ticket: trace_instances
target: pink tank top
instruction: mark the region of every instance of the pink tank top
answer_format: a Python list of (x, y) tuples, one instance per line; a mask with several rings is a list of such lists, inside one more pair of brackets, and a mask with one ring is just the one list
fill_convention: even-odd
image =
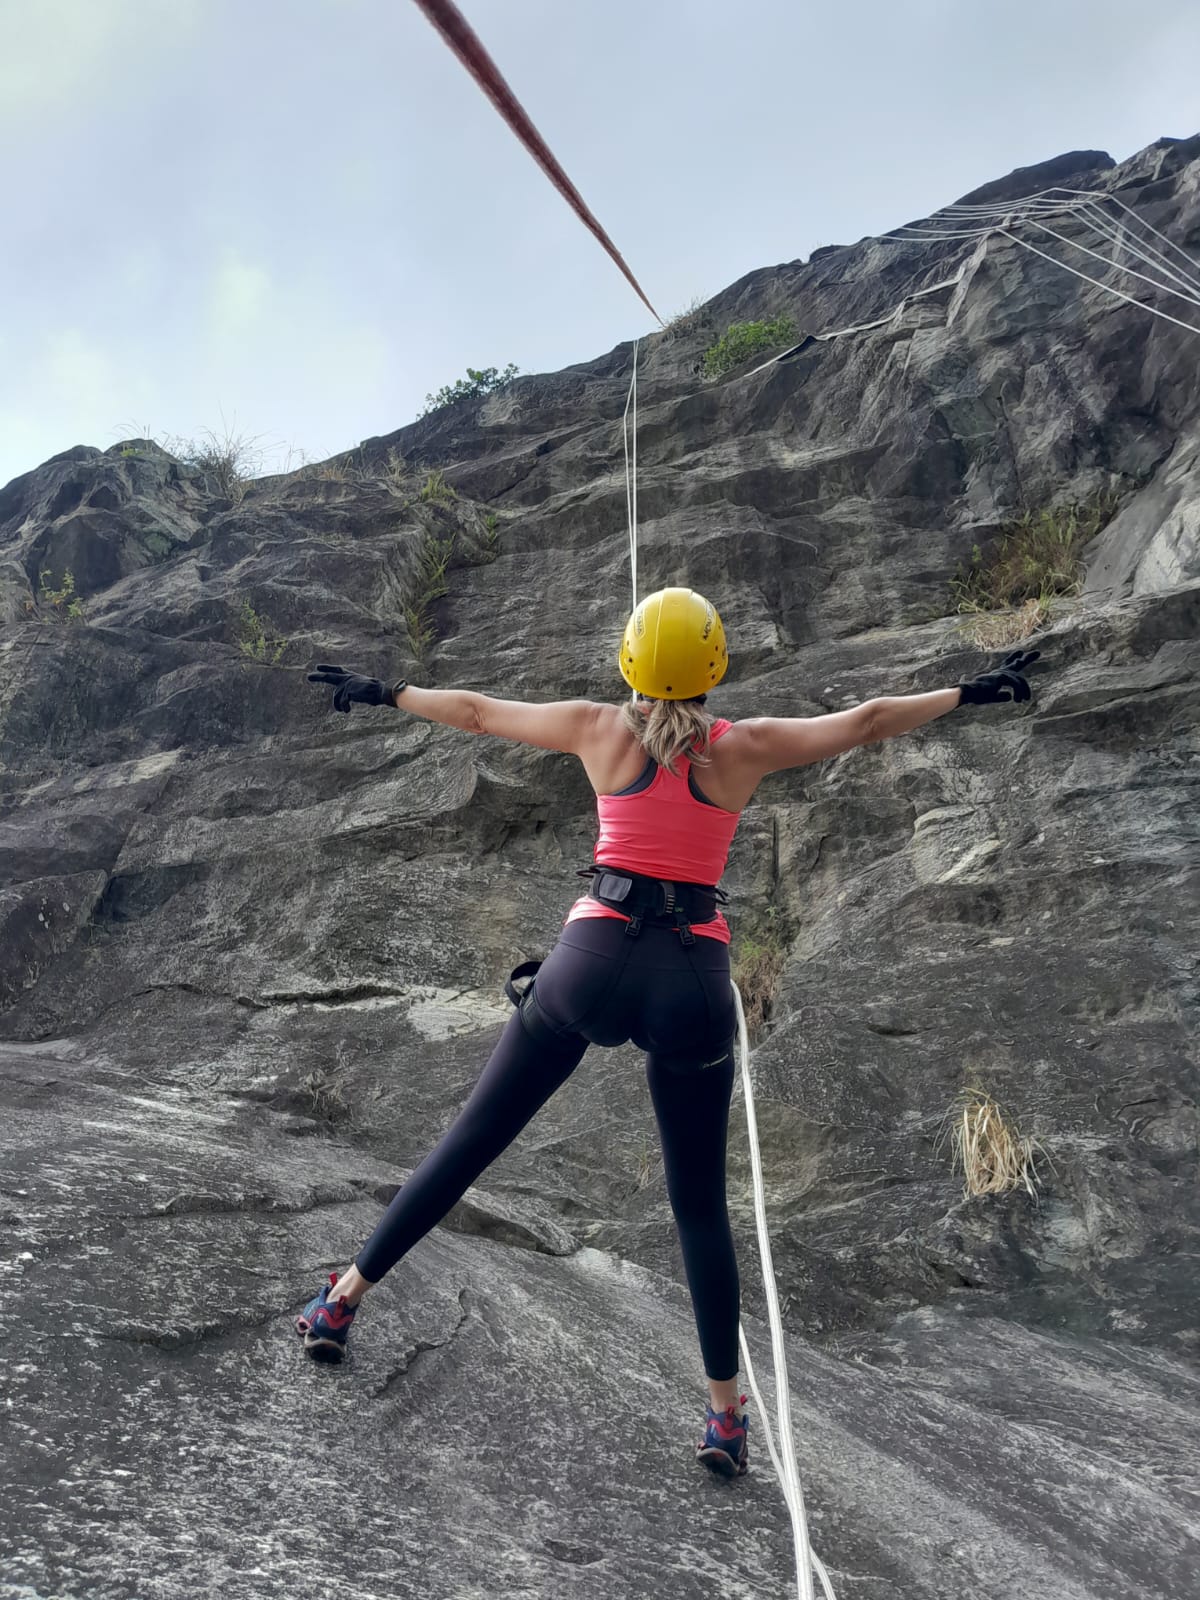
[[(690, 762), (681, 757), (678, 776), (650, 760), (636, 782), (617, 794), (596, 796), (600, 832), (593, 857), (598, 864), (671, 881), (716, 885), (723, 874), (740, 815), (723, 810), (703, 797)], [(571, 909), (566, 922), (582, 917), (610, 917), (629, 920), (624, 913), (584, 895)], [(693, 933), (729, 942), (731, 933), (720, 911), (710, 922), (693, 925)], [(715, 744), (734, 724), (721, 718), (713, 723), (709, 739)]]

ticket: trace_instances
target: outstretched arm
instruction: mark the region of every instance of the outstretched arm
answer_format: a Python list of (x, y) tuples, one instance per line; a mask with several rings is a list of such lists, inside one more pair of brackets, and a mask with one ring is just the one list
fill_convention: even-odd
[(388, 705), (436, 722), (475, 733), (485, 733), (549, 749), (583, 756), (592, 749), (594, 739), (617, 714), (614, 707), (583, 700), (560, 701), (540, 704), (499, 699), (468, 690), (435, 690), (408, 684), (401, 680), (391, 684), (324, 662), (306, 676), (309, 682), (333, 687), (332, 709), (348, 714), (354, 704), (377, 706)]
[(908, 696), (880, 697), (870, 702), (872, 742), (891, 738), (911, 731), (957, 708), (961, 704), (962, 690), (956, 687)]
[(489, 734), (540, 747), (579, 755), (597, 730), (601, 718), (613, 711), (611, 707), (584, 700), (537, 703), (499, 699), (468, 690), (437, 690), (407, 684), (399, 689), (392, 703), (405, 712), (473, 733)]

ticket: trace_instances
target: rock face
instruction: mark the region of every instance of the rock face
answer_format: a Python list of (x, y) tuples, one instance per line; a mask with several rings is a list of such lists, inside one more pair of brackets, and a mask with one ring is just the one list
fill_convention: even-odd
[[(290, 1321), (330, 1267), (345, 1265), (388, 1199), (461, 1105), (504, 1018), (503, 974), (551, 945), (592, 841), (593, 798), (575, 762), (371, 710), (337, 718), (302, 676), (317, 659), (530, 698), (618, 697), (614, 647), (629, 604), (621, 430), (632, 348), (441, 411), (321, 469), (224, 490), (147, 441), (69, 451), (0, 490), (0, 1046), (3, 1395), (2, 1595), (98, 1600), (193, 1595), (294, 1596), (336, 1566), (361, 1596), (702, 1596), (715, 1588), (755, 1597), (789, 1592), (789, 1524), (753, 1419), (754, 1473), (726, 1493), (688, 1460), (704, 1391), (644, 1083), (634, 1052), (594, 1052), (523, 1137), (368, 1301), (345, 1370), (304, 1363)], [(1200, 1415), (1196, 842), (1200, 691), (1200, 339), (1096, 290), (998, 236), (983, 243), (868, 241), (747, 277), (679, 329), (642, 343), (638, 443), (641, 589), (686, 581), (719, 602), (735, 662), (713, 703), (722, 715), (805, 714), (954, 683), (984, 663), (954, 612), (949, 580), (1019, 512), (1115, 492), (1119, 510), (1088, 548), (1086, 582), (1040, 626), (1032, 705), (981, 708), (765, 784), (743, 820), (727, 879), (734, 922), (779, 946), (783, 969), (754, 1059), (759, 1125), (813, 1541), (842, 1596), (1179, 1600), (1200, 1561), (1194, 1440)], [(1121, 166), (1086, 152), (976, 192), (1007, 201), (1055, 182), (1113, 192), (1185, 248), (1200, 252), (1200, 141), (1161, 143)], [(989, 1090), (1044, 1148), (1037, 1194), (965, 1199), (946, 1144), (946, 1112), (969, 1085)], [(785, 312), (817, 335), (786, 359), (706, 383), (700, 356), (727, 322)], [(741, 1103), (729, 1156), (748, 1336), (767, 1364)], [(84, 616), (68, 619), (68, 572)]]

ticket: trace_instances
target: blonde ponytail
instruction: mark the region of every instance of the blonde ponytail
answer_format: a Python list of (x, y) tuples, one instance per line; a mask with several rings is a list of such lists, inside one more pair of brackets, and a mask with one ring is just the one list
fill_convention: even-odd
[(660, 700), (641, 698), (624, 706), (624, 725), (636, 736), (646, 753), (659, 765), (678, 776), (676, 764), (682, 756), (695, 764), (708, 765), (713, 718), (700, 699), (684, 700)]

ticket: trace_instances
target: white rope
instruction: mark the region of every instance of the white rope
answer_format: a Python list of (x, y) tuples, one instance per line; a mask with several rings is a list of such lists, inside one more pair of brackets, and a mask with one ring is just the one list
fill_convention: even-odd
[[(1026, 220), (1028, 225), (1059, 240), (1071, 248), (1078, 250), (1107, 265), (1147, 283), (1163, 292), (1184, 300), (1192, 306), (1200, 307), (1200, 292), (1193, 288), (1175, 288), (1119, 262), (1112, 260), (1078, 241), (1074, 240), (1041, 222), (1031, 218)], [(1115, 235), (1108, 235), (1106, 230), (1096, 230), (1112, 238), (1114, 243), (1119, 243)]]
[(1164, 253), (1145, 240), (1137, 237), (1127, 225), (1107, 216), (1102, 210), (1084, 203), (1080, 207), (1080, 215), (1087, 216), (1096, 231), (1109, 238), (1117, 249), (1124, 250), (1195, 294), (1200, 295), (1200, 277), (1182, 271)]
[[(747, 1380), (757, 1406), (767, 1448), (781, 1486), (792, 1523), (795, 1550), (798, 1600), (814, 1600), (811, 1570), (818, 1572), (826, 1600), (836, 1600), (825, 1568), (809, 1546), (803, 1496), (796, 1459), (792, 1429), (786, 1355), (765, 1210), (765, 1196), (749, 1066), (749, 1042), (742, 1000), (736, 984), (732, 985), (738, 1024), (739, 1050), (745, 1098), (760, 1254), (768, 1304), (782, 1460), (776, 1447), (765, 1404), (756, 1382), (744, 1328), (739, 1321), (739, 1343)], [(623, 419), (623, 430), (629, 546), (634, 610), (637, 605), (637, 457), (636, 453), (638, 345), (635, 341), (632, 372)]]
[[(1200, 288), (1200, 271), (1200, 265), (1180, 246), (1115, 195), (1099, 191), (1052, 188), (1003, 207), (995, 203), (970, 205), (959, 203), (943, 208), (937, 215), (954, 214), (959, 217), (976, 216), (981, 218), (987, 216), (1002, 220), (1013, 215), (1016, 210), (1040, 210), (1046, 213), (1057, 211), (1068, 213), (1073, 209), (1103, 213), (1099, 208), (1106, 204), (1116, 206), (1137, 226), (1152, 234), (1177, 255), (1188, 270), (1186, 275), (1196, 288)], [(1148, 251), (1154, 248), (1139, 240)], [(1065, 200), (1051, 198), (1055, 196), (1066, 196)], [(1110, 227), (1113, 219), (1105, 218)]]
[[(637, 363), (640, 341), (635, 341), (631, 377), (623, 418), (623, 435), (626, 483), (628, 535), (632, 591), (632, 609), (636, 610), (638, 602), (637, 539)], [(632, 466), (629, 420), (632, 407)]]
[[(1015, 230), (1024, 224), (1160, 291), (1200, 307), (1200, 266), (1186, 251), (1114, 195), (1093, 191), (1055, 188), (1008, 203), (958, 204), (946, 207), (929, 219), (894, 230), (894, 236), (916, 239), (983, 239), (995, 231), (1101, 290), (1190, 331), (1200, 332), (1199, 328), (1086, 273), (1033, 246)], [(1047, 225), (1047, 217), (1080, 223), (1114, 248), (1111, 258)], [(1120, 258), (1121, 253), (1140, 262), (1157, 276), (1138, 271)], [(1174, 252), (1174, 259), (1136, 230), (1141, 229)], [(1117, 219), (1104, 211), (1105, 204), (1115, 206), (1123, 216)]]
[[(1016, 217), (1010, 212), (996, 222), (947, 231), (935, 230), (923, 224), (911, 224), (896, 232), (917, 239), (983, 239), (993, 232), (1008, 233), (1008, 226), (1014, 227), (1019, 223), (1036, 229), (1118, 271), (1139, 279), (1164, 293), (1172, 295), (1200, 308), (1200, 284), (1195, 285), (1169, 263), (1157, 260), (1128, 234), (1122, 235), (1101, 212), (1101, 221), (1088, 217), (1087, 224), (1097, 233), (1174, 282), (1163, 282), (1105, 255), (1047, 225), (1033, 216)], [(1074, 214), (1081, 217), (1086, 208), (1081, 206)]]
[(754, 1191), (755, 1216), (764, 1285), (767, 1297), (775, 1382), (776, 1408), (782, 1459), (772, 1436), (765, 1403), (756, 1383), (744, 1328), (739, 1322), (739, 1341), (743, 1363), (760, 1417), (768, 1451), (780, 1481), (792, 1523), (795, 1551), (798, 1600), (813, 1600), (812, 1570), (816, 1570), (827, 1600), (836, 1600), (825, 1568), (809, 1544), (802, 1488), (795, 1454), (786, 1353), (765, 1208), (765, 1195), (749, 1062), (749, 1044), (743, 1002), (736, 984), (732, 985), (738, 1024), (738, 1045), (745, 1104)]
[(1119, 299), (1146, 311), (1188, 331), (1200, 334), (1200, 328), (1173, 316), (1089, 275), (1061, 261), (1004, 228), (996, 230), (1025, 249)]
[[(906, 238), (911, 240), (942, 239), (978, 240), (997, 233), (1104, 292), (1188, 331), (1200, 333), (1200, 327), (1182, 320), (1099, 279), (1074, 267), (1032, 244), (1013, 230), (1024, 222), (1094, 257), (1097, 253), (1048, 227), (1031, 216), (1017, 215), (1018, 207), (992, 207), (972, 208), (976, 221), (969, 225), (965, 217), (951, 216), (948, 225), (938, 227), (936, 216), (923, 223), (907, 225), (884, 237)], [(1096, 257), (1116, 269), (1148, 282), (1151, 286), (1200, 306), (1200, 302), (1193, 295), (1159, 282), (1106, 257)], [(1043, 215), (1052, 208), (1074, 215), (1086, 209), (1081, 198), (1070, 205), (1058, 204), (1052, 207), (1039, 207)], [(1190, 279), (1169, 265), (1154, 264), (1190, 290), (1193, 286)], [(1126, 235), (1125, 246), (1146, 263), (1146, 255), (1142, 252), (1140, 242), (1131, 243)], [(1109, 232), (1109, 227), (1098, 228), (1094, 220), (1089, 224), (1104, 236), (1119, 242), (1115, 233)], [(1137, 221), (1142, 221), (1121, 202), (1116, 202)], [(1144, 225), (1158, 236), (1171, 243), (1148, 224)], [(948, 207), (944, 211), (952, 212), (968, 208)], [(1088, 195), (1085, 200), (1094, 204), (1096, 196)], [(1185, 252), (1179, 252), (1192, 266)], [(962, 227), (952, 227), (955, 222), (963, 223)]]

